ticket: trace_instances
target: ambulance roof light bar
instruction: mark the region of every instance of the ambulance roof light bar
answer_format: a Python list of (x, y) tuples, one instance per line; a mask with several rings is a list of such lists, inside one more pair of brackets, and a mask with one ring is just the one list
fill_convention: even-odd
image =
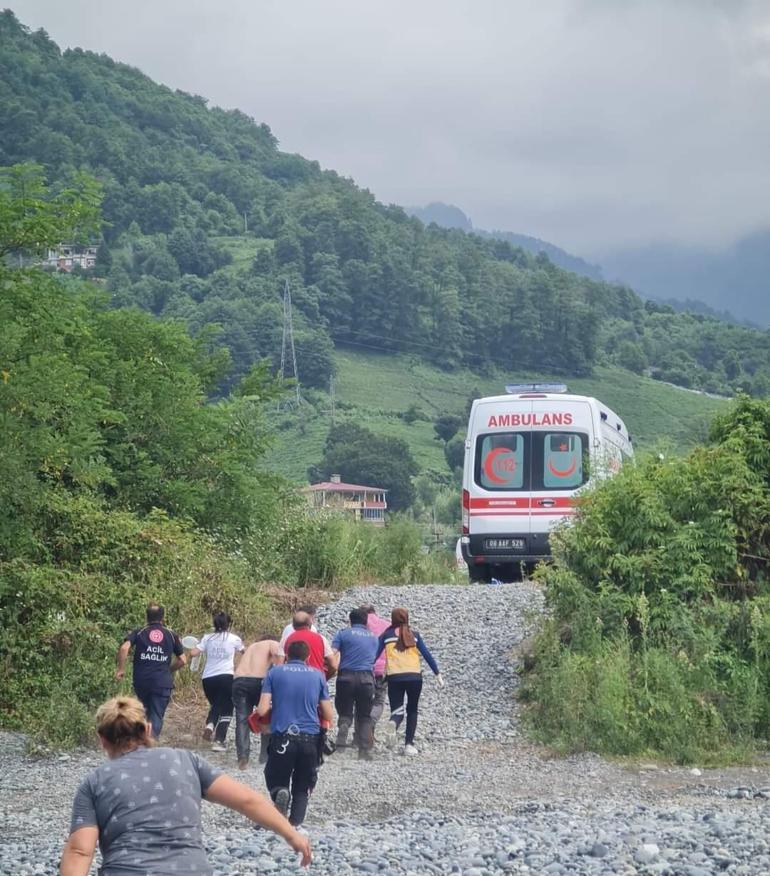
[(562, 383), (532, 383), (528, 384), (510, 384), (505, 386), (506, 392), (515, 395), (534, 392), (539, 393), (555, 393), (560, 394), (569, 392), (567, 386)]

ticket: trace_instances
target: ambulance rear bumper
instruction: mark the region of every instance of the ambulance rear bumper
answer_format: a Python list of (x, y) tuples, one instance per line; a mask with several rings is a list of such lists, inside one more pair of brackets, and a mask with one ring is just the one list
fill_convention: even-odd
[[(464, 559), (468, 565), (495, 565), (508, 564), (516, 562), (535, 562), (551, 559), (551, 550), (547, 533), (530, 533), (500, 532), (475, 535), (470, 535), (468, 543), (462, 543), (461, 547)], [(522, 548), (498, 549), (490, 550), (487, 546), (488, 540), (519, 539), (524, 543)]]

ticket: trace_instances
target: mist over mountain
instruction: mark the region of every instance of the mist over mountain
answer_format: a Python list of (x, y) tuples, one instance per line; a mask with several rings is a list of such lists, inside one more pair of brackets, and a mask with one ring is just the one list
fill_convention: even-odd
[(504, 241), (536, 255), (543, 251), (556, 266), (597, 281), (603, 279), (601, 268), (567, 252), (556, 245), (532, 236), (507, 231), (478, 229), (474, 227), (472, 221), (459, 207), (441, 202), (434, 202), (422, 207), (406, 207), (406, 212), (427, 224), (433, 223), (446, 229), (458, 229), (492, 239)]
[(620, 278), (645, 296), (662, 300), (673, 299), (683, 302), (688, 299), (702, 301), (716, 311), (728, 311), (739, 319), (766, 327), (770, 325), (770, 230), (763, 230), (742, 238), (732, 246), (721, 251), (667, 244), (652, 244), (641, 248), (612, 253), (602, 259), (605, 274), (609, 279)]
[(468, 215), (459, 207), (441, 202), (434, 202), (422, 207), (406, 207), (406, 212), (427, 224), (434, 223), (442, 228), (455, 229), (506, 242), (535, 254), (544, 252), (554, 264), (563, 269), (594, 280), (606, 279), (631, 287), (645, 298), (661, 303), (677, 311), (698, 314), (728, 322), (767, 326), (770, 322), (770, 301), (765, 301), (766, 278), (770, 273), (770, 232), (757, 234), (740, 242), (731, 250), (717, 255), (711, 251), (659, 245), (612, 254), (597, 266), (549, 242), (532, 236), (507, 231), (476, 229)]
[(471, 219), (459, 207), (441, 202), (432, 202), (423, 207), (414, 206), (404, 208), (408, 214), (417, 218), (427, 225), (434, 223), (442, 228), (455, 229), (470, 232), (475, 231)]

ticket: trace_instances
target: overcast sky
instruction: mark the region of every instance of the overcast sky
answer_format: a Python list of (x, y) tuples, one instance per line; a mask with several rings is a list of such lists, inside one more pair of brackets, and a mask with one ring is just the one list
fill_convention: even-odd
[(136, 66), (167, 85), (206, 96), (212, 103), (241, 109), (271, 127), (285, 150), (299, 152), (353, 179), (386, 202), (417, 205), (440, 199), (463, 207), (477, 227), (518, 231), (543, 238), (594, 259), (616, 248), (664, 240), (709, 245), (729, 243), (742, 234), (770, 224), (770, 2), (763, 0), (303, 0), (5, 0), (28, 27), (44, 27), (61, 46), (84, 46)]

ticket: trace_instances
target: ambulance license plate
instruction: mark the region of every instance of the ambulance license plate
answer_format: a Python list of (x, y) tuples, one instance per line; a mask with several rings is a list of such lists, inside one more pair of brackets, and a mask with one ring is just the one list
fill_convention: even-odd
[(525, 540), (522, 538), (489, 538), (484, 540), (484, 549), (488, 551), (501, 550), (523, 550), (525, 547)]

